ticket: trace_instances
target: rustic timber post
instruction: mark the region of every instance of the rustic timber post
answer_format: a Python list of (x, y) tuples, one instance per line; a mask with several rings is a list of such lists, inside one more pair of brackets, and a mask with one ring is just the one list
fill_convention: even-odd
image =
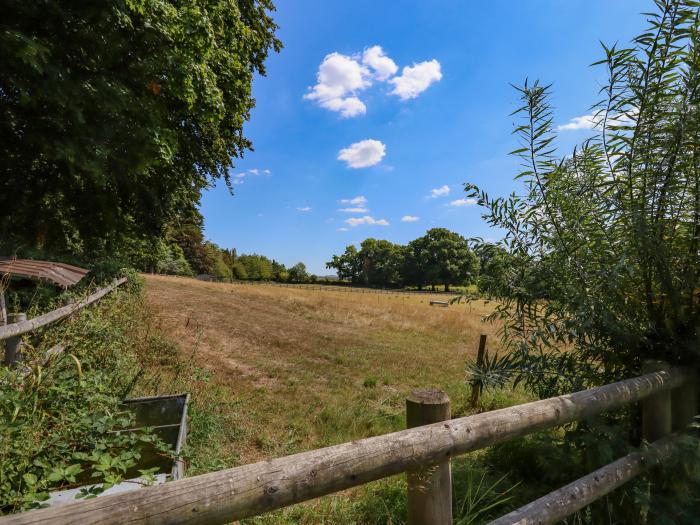
[(694, 369), (688, 368), (688, 379), (683, 385), (671, 391), (672, 417), (672, 428), (673, 432), (685, 429), (692, 420), (698, 413), (697, 373)]
[[(452, 525), (452, 495), (450, 458), (433, 466), (407, 471), (408, 493), (407, 509), (408, 513), (408, 525)], [(451, 419), (450, 400), (445, 393), (436, 389), (419, 389), (413, 391), (406, 401), (407, 428), (412, 428)]]
[[(17, 361), (21, 359), (20, 349), (22, 342), (22, 335), (11, 337), (5, 340), (5, 345), (4, 364), (7, 366), (11, 366)], [(26, 321), (27, 317), (25, 313), (8, 314), (8, 324), (12, 324), (24, 321)]]
[(3, 285), (0, 281), (0, 326), (7, 325), (7, 317), (6, 304)]
[[(672, 398), (671, 391), (667, 390), (654, 393), (642, 401), (642, 437), (648, 442), (653, 442), (672, 432)], [(647, 374), (664, 371), (670, 372), (671, 368), (669, 364), (663, 361), (653, 360), (647, 360), (643, 362), (642, 369), (643, 374)]]
[[(486, 342), (487, 334), (481, 334), (480, 337), (476, 365), (479, 369), (483, 364)], [(481, 385), (476, 383), (472, 385), (471, 399), (470, 402), (472, 407), (475, 407), (478, 401), (481, 389)]]

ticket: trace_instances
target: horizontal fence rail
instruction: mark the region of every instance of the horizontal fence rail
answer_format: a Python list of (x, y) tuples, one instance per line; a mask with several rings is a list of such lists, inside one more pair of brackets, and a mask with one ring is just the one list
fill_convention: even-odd
[(609, 464), (502, 517), (491, 522), (487, 525), (553, 525), (620, 487), (642, 473), (654, 464), (670, 455), (677, 440), (674, 435), (653, 443), (647, 450), (632, 453)]
[(100, 289), (83, 299), (34, 318), (2, 326), (0, 326), (0, 340), (20, 336), (67, 317), (79, 310), (97, 301), (112, 291), (126, 282), (127, 278), (121, 278), (112, 282), (112, 284)]
[(226, 523), (294, 504), (417, 468), (439, 464), (455, 456), (608, 411), (682, 386), (691, 379), (688, 373), (674, 368), (575, 393), (428, 425), (193, 477), (126, 493), (107, 496), (59, 507), (37, 510), (0, 518), (0, 525), (39, 524), (110, 524), (133, 523), (203, 524)]

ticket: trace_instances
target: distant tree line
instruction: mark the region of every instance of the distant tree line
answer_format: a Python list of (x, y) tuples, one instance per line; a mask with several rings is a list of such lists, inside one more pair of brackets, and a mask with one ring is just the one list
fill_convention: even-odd
[(369, 238), (362, 242), (359, 250), (353, 245), (347, 246), (343, 254), (334, 256), (326, 265), (328, 269), (335, 269), (339, 279), (358, 284), (385, 287), (415, 287), (419, 288), (442, 286), (449, 292), (450, 286), (478, 284), (480, 289), (501, 287), (508, 276), (508, 253), (503, 249), (491, 243), (471, 243), (461, 235), (444, 228), (432, 228), (424, 235), (404, 245), (395, 244), (389, 241)]
[(206, 275), (221, 279), (291, 282), (314, 282), (318, 277), (309, 274), (304, 263), (300, 262), (288, 268), (282, 263), (259, 254), (238, 254), (236, 249), (221, 248), (216, 243), (206, 240), (202, 232), (201, 216), (197, 213), (192, 222), (169, 226), (165, 236), (132, 243), (126, 253), (122, 254), (133, 266), (145, 272), (191, 276)]

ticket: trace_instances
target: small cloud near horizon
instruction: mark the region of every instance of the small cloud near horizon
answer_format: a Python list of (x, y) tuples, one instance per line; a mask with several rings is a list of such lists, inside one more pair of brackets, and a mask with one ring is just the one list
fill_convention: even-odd
[(415, 222), (419, 221), (419, 217), (410, 215), (406, 215), (401, 218), (402, 223), (403, 222)]
[(477, 200), (472, 198), (464, 198), (460, 199), (454, 200), (449, 203), (450, 206), (457, 207), (469, 206), (477, 204)]
[(369, 211), (368, 208), (364, 207), (349, 207), (347, 208), (342, 208), (338, 209), (339, 212), (350, 213), (366, 213)]
[(342, 199), (338, 201), (341, 204), (349, 204), (359, 206), (364, 206), (368, 201), (366, 197), (362, 196), (358, 196), (350, 199)]
[(389, 226), (389, 222), (384, 219), (378, 219), (378, 220), (371, 216), (365, 216), (361, 217), (352, 217), (343, 221), (351, 227), (355, 227), (361, 225), (372, 225)]

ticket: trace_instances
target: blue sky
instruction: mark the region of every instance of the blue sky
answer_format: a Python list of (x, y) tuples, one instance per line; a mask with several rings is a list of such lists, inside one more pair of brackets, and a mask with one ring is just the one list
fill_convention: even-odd
[(518, 145), (512, 134), (517, 95), (509, 83), (521, 84), (526, 77), (553, 84), (557, 124), (568, 127), (560, 133), (562, 155), (591, 133), (586, 119), (571, 120), (589, 114), (605, 73), (588, 65), (602, 57), (599, 41), (626, 43), (646, 25), (640, 12), (651, 10), (651, 2), (637, 0), (419, 1), (357, 0), (353, 2), (297, 0), (293, 2), (278, 1), (277, 21), (284, 50), (268, 58), (268, 76), (256, 78), (252, 87), (257, 104), (245, 129), (256, 150), (237, 160), (231, 173), (237, 183), (232, 197), (223, 183), (205, 193), (202, 200), (206, 236), (223, 247), (236, 248), (239, 253), (261, 253), (289, 265), (303, 260), (313, 274), (328, 274), (324, 263), (347, 246), (370, 236), (404, 244), (433, 227), (446, 227), (465, 236), (497, 237), (482, 221), (479, 208), (464, 201), (463, 182), (474, 182), (495, 196), (518, 189), (513, 180), (518, 162), (507, 154)]

